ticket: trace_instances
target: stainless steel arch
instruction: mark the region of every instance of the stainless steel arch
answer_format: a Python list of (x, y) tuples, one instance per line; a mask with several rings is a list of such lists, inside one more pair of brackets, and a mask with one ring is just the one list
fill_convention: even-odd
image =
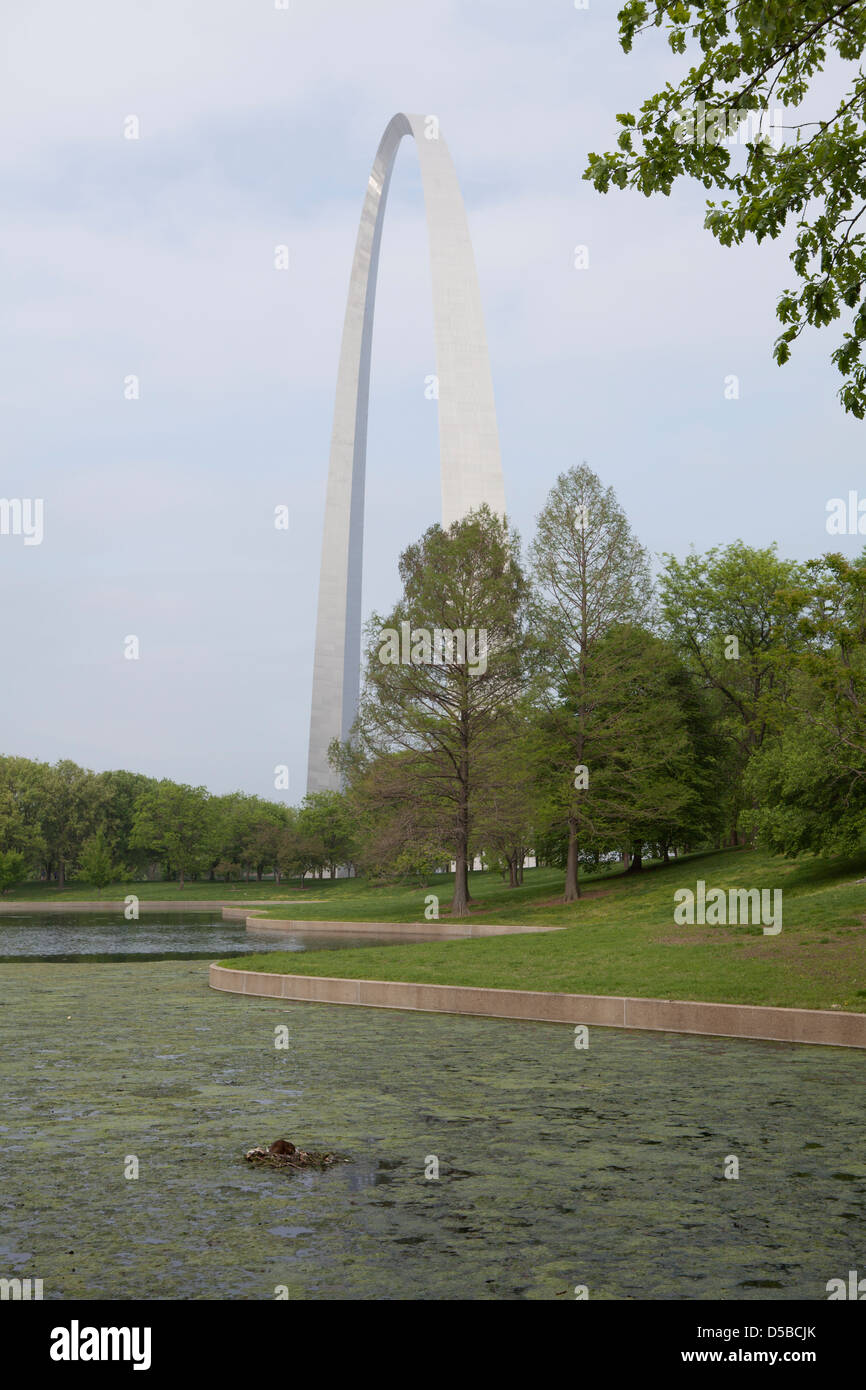
[(414, 136), (421, 169), (431, 266), (436, 358), (439, 387), (438, 407), (443, 526), (485, 502), (498, 514), (504, 514), (504, 495), (494, 398), (481, 301), (465, 210), (451, 157), (434, 117), (397, 113), (386, 127), (369, 178), (354, 255), (339, 363), (325, 514), (314, 664), (308, 771), (308, 792), (338, 787), (339, 780), (327, 763), (328, 745), (335, 736), (346, 739), (357, 712), (360, 677), (361, 594), (367, 425), (372, 334), (380, 240), (389, 184), (398, 146), (405, 135)]

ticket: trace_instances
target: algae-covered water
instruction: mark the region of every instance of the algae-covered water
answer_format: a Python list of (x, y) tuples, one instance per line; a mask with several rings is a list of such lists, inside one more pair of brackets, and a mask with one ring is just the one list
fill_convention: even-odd
[[(826, 1299), (826, 1281), (866, 1267), (864, 1234), (863, 1055), (856, 1051), (591, 1029), (589, 1049), (579, 1051), (567, 1026), (261, 1000), (211, 992), (202, 961), (0, 965), (0, 1276), (42, 1278), (45, 1298), (274, 1299), (278, 1292), (294, 1299), (574, 1299), (576, 1285), (587, 1285), (590, 1299)], [(321, 1173), (249, 1168), (242, 1151), (280, 1135), (309, 1148), (340, 1150), (352, 1161)], [(739, 1158), (739, 1180), (724, 1179), (725, 1160)], [(275, 1028), (288, 1027), (288, 1049), (275, 1048)]]
[(126, 921), (120, 912), (53, 914), (25, 913), (0, 916), (0, 962), (28, 959), (45, 960), (142, 960), (150, 958), (219, 958), (277, 949), (297, 951), (343, 948), (354, 945), (395, 945), (414, 939), (393, 932), (383, 935), (324, 932), (256, 932), (241, 921), (223, 921), (219, 912), (143, 914), (137, 921)]

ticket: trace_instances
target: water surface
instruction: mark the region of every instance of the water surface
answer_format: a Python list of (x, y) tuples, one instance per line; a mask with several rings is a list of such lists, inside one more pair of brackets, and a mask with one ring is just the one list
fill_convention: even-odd
[(145, 913), (136, 921), (125, 921), (122, 912), (77, 914), (31, 913), (0, 915), (0, 961), (34, 960), (83, 961), (214, 958), (276, 950), (298, 951), (343, 948), (352, 945), (396, 945), (408, 940), (435, 939), (403, 936), (393, 932), (378, 937), (371, 933), (338, 935), (333, 932), (283, 932), (247, 930), (244, 921), (223, 921), (218, 910), (198, 913), (182, 912)]
[[(0, 1275), (43, 1278), (46, 1298), (274, 1299), (277, 1287), (294, 1299), (573, 1299), (575, 1285), (587, 1284), (591, 1299), (826, 1299), (826, 1282), (864, 1264), (863, 1053), (853, 1051), (592, 1028), (588, 1051), (577, 1051), (568, 1026), (242, 998), (209, 990), (201, 961), (75, 964), (24, 962), (0, 967)], [(280, 1136), (351, 1155), (345, 1167), (309, 1174), (249, 1169), (242, 1151)], [(729, 1155), (739, 1158), (739, 1181), (722, 1176)], [(288, 1050), (274, 1047), (279, 1027), (288, 1026)], [(123, 1177), (132, 1155), (138, 1160), (139, 1178)], [(435, 1156), (440, 1179), (424, 1178)]]

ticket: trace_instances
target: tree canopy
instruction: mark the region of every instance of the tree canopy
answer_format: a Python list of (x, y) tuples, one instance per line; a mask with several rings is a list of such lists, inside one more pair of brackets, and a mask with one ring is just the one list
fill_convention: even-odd
[[(584, 176), (603, 194), (613, 187), (669, 195), (676, 179), (686, 177), (724, 194), (720, 201), (708, 201), (704, 225), (723, 246), (778, 238), (791, 224), (796, 232), (790, 258), (797, 281), (777, 299), (777, 316), (782, 327), (773, 352), (779, 365), (789, 360), (791, 346), (807, 326), (823, 327), (842, 317), (846, 325), (831, 357), (842, 376), (839, 396), (845, 410), (862, 419), (866, 410), (866, 367), (862, 356), (866, 333), (866, 241), (861, 217), (866, 209), (866, 78), (861, 63), (866, 37), (866, 0), (703, 0), (629, 0), (619, 12), (620, 43), (625, 52), (652, 29), (664, 29), (671, 51), (684, 59), (683, 77), (646, 98), (638, 112), (616, 115), (620, 130), (615, 151), (590, 154)], [(815, 120), (780, 119), (781, 107), (797, 113), (811, 95), (817, 103)], [(830, 80), (817, 81), (829, 68)]]

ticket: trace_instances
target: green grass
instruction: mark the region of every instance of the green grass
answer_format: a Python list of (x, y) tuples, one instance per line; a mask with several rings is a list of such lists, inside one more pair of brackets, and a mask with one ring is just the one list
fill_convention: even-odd
[[(586, 896), (571, 906), (561, 902), (562, 874), (547, 870), (527, 871), (523, 888), (509, 891), (494, 874), (472, 874), (473, 918), (482, 922), (564, 926), (560, 933), (457, 940), (309, 953), (274, 952), (244, 958), (244, 968), (273, 972), (554, 991), (866, 1011), (866, 885), (854, 882), (866, 874), (866, 855), (845, 861), (811, 858), (794, 862), (752, 851), (738, 850), (691, 856), (667, 867), (651, 866), (640, 875), (607, 874), (582, 881)], [(710, 887), (783, 889), (783, 929), (778, 936), (764, 936), (760, 926), (678, 926), (673, 919), (675, 889), (694, 886), (700, 877)], [(444, 876), (434, 876), (428, 888), (376, 888), (351, 880), (337, 881), (324, 904), (305, 906), (304, 918), (394, 922), (424, 922), (424, 896), (439, 891), (441, 920), (446, 914), (450, 885)]]
[(33, 901), (60, 902), (95, 901), (101, 898), (107, 901), (115, 901), (134, 893), (143, 901), (222, 900), (279, 901), (306, 897), (317, 898), (335, 891), (343, 881), (307, 880), (302, 888), (296, 880), (275, 885), (272, 881), (260, 882), (253, 879), (249, 882), (233, 882), (187, 881), (183, 888), (175, 881), (164, 882), (132, 881), (107, 885), (100, 894), (96, 887), (74, 881), (60, 892), (55, 885), (38, 882), (22, 884), (0, 896), (0, 902)]

